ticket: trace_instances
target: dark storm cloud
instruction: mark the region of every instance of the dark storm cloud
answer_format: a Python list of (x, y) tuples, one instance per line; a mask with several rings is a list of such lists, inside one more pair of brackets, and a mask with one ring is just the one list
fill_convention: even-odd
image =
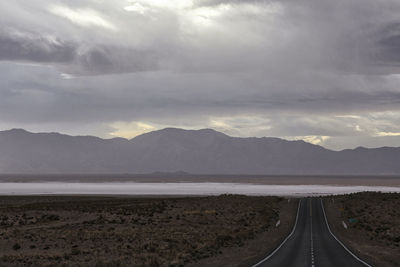
[[(78, 75), (150, 71), (159, 69), (202, 72), (263, 70), (267, 72), (278, 71), (285, 77), (286, 73), (300, 68), (366, 74), (400, 73), (399, 38), (399, 22), (396, 15), (400, 10), (400, 3), (392, 0), (377, 1), (351, 0), (326, 1), (308, 0), (291, 1), (273, 0), (199, 0), (194, 2), (194, 6), (183, 9), (189, 14), (182, 15), (182, 9), (165, 8), (146, 6), (146, 1), (137, 1), (141, 13), (124, 11), (125, 2), (98, 2), (72, 1), (56, 4), (51, 1), (41, 2), (41, 10), (33, 4), (21, 5), (17, 0), (15, 4), (8, 3), (4, 8), (15, 9), (15, 15), (6, 14), (1, 23), (22, 34), (11, 34), (4, 30), (0, 33), (0, 59), (5, 60), (66, 63), (55, 66), (66, 72)], [(33, 25), (21, 25), (19, 12), (36, 11), (38, 16), (29, 18)], [(208, 13), (201, 7), (208, 7), (216, 10)], [(227, 10), (217, 8), (222, 4), (230, 6)], [(31, 33), (26, 33), (25, 28), (31, 28)], [(212, 12), (223, 12), (214, 16)]]
[(118, 73), (142, 71), (157, 70), (157, 59), (155, 53), (147, 51), (142, 51), (124, 47), (101, 45), (81, 48), (78, 44), (64, 41), (57, 37), (48, 35), (44, 36), (38, 33), (18, 32), (10, 30), (2, 30), (0, 33), (0, 60), (7, 61), (17, 61), (37, 63), (55, 63), (58, 68), (72, 74), (82, 75), (84, 74), (88, 75), (110, 73)]
[(4, 30), (0, 30), (0, 60), (8, 60), (12, 61), (15, 60), (36, 62), (45, 63), (69, 63), (73, 61), (76, 53), (76, 46), (71, 43), (65, 42), (57, 38), (51, 38), (49, 35), (47, 38), (36, 33), (24, 33)]
[(387, 25), (383, 26), (377, 34), (379, 37), (377, 41), (377, 52), (375, 57), (379, 63), (391, 65), (398, 67), (400, 66), (400, 22), (394, 22)]
[(74, 68), (68, 69), (67, 67), (66, 71), (71, 73), (80, 75), (84, 74), (91, 75), (97, 75), (111, 73), (125, 73), (129, 72), (152, 71), (157, 70), (159, 67), (156, 53), (149, 51), (142, 51), (123, 47), (97, 46), (81, 52), (76, 58), (79, 68), (75, 69)]

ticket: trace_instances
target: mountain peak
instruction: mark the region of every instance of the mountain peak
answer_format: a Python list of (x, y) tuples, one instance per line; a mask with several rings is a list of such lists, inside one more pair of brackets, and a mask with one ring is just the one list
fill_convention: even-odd
[(19, 128), (13, 128), (9, 130), (2, 131), (3, 133), (18, 134), (26, 134), (31, 133), (23, 129)]
[(146, 133), (145, 133), (134, 138), (132, 140), (139, 138), (140, 139), (144, 137), (159, 137), (163, 136), (168, 137), (174, 137), (191, 136), (195, 137), (202, 136), (213, 136), (228, 137), (227, 135), (221, 132), (219, 132), (215, 130), (206, 128), (206, 129), (191, 130), (178, 128), (174, 128), (170, 127), (171, 128), (166, 128)]
[(185, 129), (169, 127), (159, 130), (153, 132), (168, 133), (172, 132), (175, 133), (205, 133), (212, 134), (210, 133), (219, 134), (224, 134), (213, 129), (207, 128), (194, 130), (190, 129)]

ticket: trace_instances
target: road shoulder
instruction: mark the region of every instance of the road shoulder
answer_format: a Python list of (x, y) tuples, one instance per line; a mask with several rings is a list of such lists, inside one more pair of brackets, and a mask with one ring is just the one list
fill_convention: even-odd
[(290, 202), (286, 202), (282, 203), (279, 218), (280, 216), (280, 223), (279, 227), (257, 235), (254, 239), (246, 241), (242, 247), (237, 247), (225, 248), (221, 250), (221, 254), (216, 256), (210, 257), (188, 265), (186, 265), (191, 267), (210, 266), (235, 266), (239, 267), (250, 266), (260, 261), (270, 254), (286, 237), (291, 231), (295, 221), (299, 199), (291, 199)]
[(349, 249), (358, 257), (365, 261), (373, 266), (400, 266), (400, 264), (396, 259), (396, 255), (400, 249), (396, 249), (389, 247), (385, 247), (369, 238), (364, 230), (365, 229), (358, 229), (349, 223), (348, 218), (343, 218), (342, 214), (343, 210), (341, 203), (335, 198), (324, 198), (324, 204), (325, 210), (329, 225), (334, 235)]

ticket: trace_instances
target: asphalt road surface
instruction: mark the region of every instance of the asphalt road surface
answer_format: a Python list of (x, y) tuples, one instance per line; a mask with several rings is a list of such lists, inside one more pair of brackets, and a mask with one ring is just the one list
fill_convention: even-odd
[(278, 248), (263, 260), (252, 267), (272, 266), (277, 267), (303, 266), (312, 267), (322, 266), (329, 267), (371, 266), (352, 255), (331, 233), (327, 225), (321, 199), (315, 198), (305, 198), (300, 201), (295, 227), (292, 232)]

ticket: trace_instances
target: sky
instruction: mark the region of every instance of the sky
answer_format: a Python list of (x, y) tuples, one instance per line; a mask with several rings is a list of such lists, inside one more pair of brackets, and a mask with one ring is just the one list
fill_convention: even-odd
[(167, 127), (191, 129), (212, 128), (232, 136), (245, 137), (273, 136), (291, 140), (300, 139), (335, 150), (359, 147), (400, 146), (400, 1), (396, 0), (129, 0), (14, 0), (0, 2), (0, 130), (22, 128), (36, 132), (59, 132), (74, 135), (93, 135), (105, 138), (120, 137), (131, 138), (143, 133)]

